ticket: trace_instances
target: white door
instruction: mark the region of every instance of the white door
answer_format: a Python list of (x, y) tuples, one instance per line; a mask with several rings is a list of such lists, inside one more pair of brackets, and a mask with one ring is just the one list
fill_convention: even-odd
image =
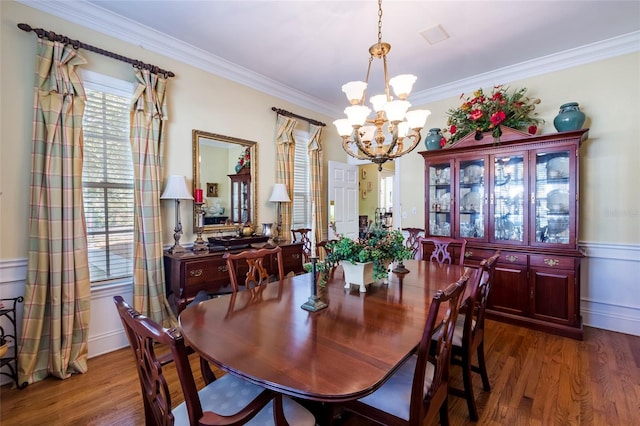
[[(354, 239), (358, 237), (359, 225), (358, 220), (359, 202), (358, 173), (358, 166), (334, 161), (328, 161), (328, 191), (329, 221), (335, 222), (337, 233)], [(330, 227), (328, 233), (328, 239), (335, 239), (336, 235)]]

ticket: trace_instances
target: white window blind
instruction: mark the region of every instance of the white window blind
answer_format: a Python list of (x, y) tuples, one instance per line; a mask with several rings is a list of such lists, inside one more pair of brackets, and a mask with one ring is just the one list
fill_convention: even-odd
[(308, 151), (309, 133), (304, 131), (296, 131), (295, 136), (294, 186), (293, 202), (292, 209), (292, 229), (303, 228), (310, 228), (311, 206), (309, 183), (309, 164)]
[(132, 276), (133, 242), (133, 172), (131, 151), (129, 139), (129, 107), (131, 96), (131, 90), (127, 91), (121, 84), (104, 84), (105, 80), (88, 78), (84, 80), (87, 101), (83, 118), (84, 155), (83, 166), (83, 192), (89, 255), (90, 279), (93, 286)]

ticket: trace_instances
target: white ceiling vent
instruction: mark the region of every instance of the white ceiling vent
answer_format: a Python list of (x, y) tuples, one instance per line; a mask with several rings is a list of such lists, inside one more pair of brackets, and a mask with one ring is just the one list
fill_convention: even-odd
[(449, 36), (442, 27), (441, 25), (436, 25), (429, 28), (419, 33), (432, 45), (445, 40), (449, 38)]

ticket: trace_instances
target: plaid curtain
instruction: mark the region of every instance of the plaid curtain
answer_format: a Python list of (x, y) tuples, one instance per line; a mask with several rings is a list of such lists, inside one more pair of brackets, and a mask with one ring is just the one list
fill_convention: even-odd
[[(297, 125), (297, 121), (289, 117), (278, 115), (277, 122), (277, 127), (276, 144), (277, 148), (276, 169), (276, 183), (281, 183), (285, 184), (289, 196), (293, 201), (294, 181), (294, 168), (295, 146), (294, 131)], [(282, 214), (282, 229), (281, 231), (283, 236), (288, 236), (291, 228), (292, 216), (292, 203), (283, 203)]]
[(20, 383), (40, 381), (49, 375), (64, 379), (75, 373), (87, 372), (88, 341), (88, 329), (90, 318), (90, 283), (82, 189), (83, 144), (82, 133), (82, 118), (85, 106), (85, 92), (75, 67), (88, 63), (72, 47), (38, 38), (33, 110), (34, 109), (28, 252), (28, 269), (25, 289), (22, 331), (18, 347), (18, 379)]
[(135, 180), (134, 186), (134, 270), (133, 305), (135, 309), (166, 327), (178, 325), (166, 297), (163, 261), (162, 224), (160, 213), (160, 201), (162, 181), (162, 156), (164, 133), (164, 123), (167, 118), (165, 93), (167, 79), (146, 70), (136, 70), (137, 85), (133, 98), (131, 113), (131, 127), (130, 136)]
[(325, 235), (325, 231), (323, 227), (323, 215), (324, 209), (322, 191), (322, 186), (323, 176), (322, 171), (323, 153), (322, 146), (320, 141), (323, 127), (310, 124), (310, 136), (308, 146), (308, 151), (310, 170), (310, 187), (311, 201), (315, 208), (315, 215), (316, 221), (315, 225), (316, 233), (315, 237), (317, 241), (321, 241)]

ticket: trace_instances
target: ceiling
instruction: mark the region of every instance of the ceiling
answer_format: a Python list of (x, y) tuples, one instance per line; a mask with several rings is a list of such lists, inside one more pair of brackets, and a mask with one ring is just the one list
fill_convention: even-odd
[[(369, 56), (368, 48), (377, 41), (378, 10), (376, 0), (358, 1), (191, 1), (107, 0), (38, 2), (25, 0), (24, 4), (41, 9), (49, 8), (48, 12), (74, 21), (74, 12), (93, 28), (176, 58), (214, 71), (219, 74), (255, 87), (275, 90), (296, 103), (324, 113), (341, 112), (347, 102), (340, 88), (347, 81), (365, 79)], [(619, 45), (621, 39), (632, 52), (640, 50), (640, 1), (535, 1), (513, 0), (489, 1), (411, 1), (385, 0), (382, 5), (382, 39), (392, 45), (388, 58), (389, 76), (411, 72), (419, 77), (413, 91), (422, 101), (448, 96), (479, 87), (502, 83), (501, 78), (526, 77), (561, 53), (566, 59), (574, 51), (588, 49), (603, 42)], [(375, 59), (372, 66), (368, 95), (382, 92), (382, 61)], [(449, 37), (432, 45), (420, 34), (439, 25)], [(131, 20), (146, 26), (131, 33)], [(597, 59), (612, 48), (599, 50)]]

